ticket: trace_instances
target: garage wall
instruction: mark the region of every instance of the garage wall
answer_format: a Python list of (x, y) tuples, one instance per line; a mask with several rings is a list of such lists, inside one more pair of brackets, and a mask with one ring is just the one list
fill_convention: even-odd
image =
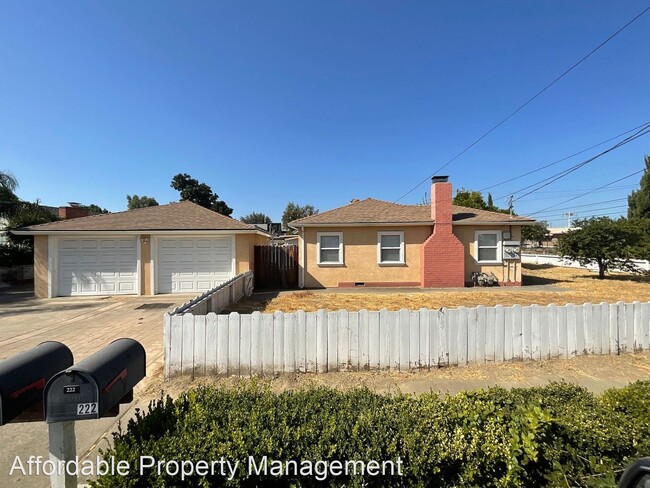
[(48, 236), (42, 235), (34, 236), (34, 293), (36, 298), (48, 298)]
[(243, 234), (239, 234), (235, 236), (236, 238), (236, 273), (240, 274), (253, 269), (254, 259), (254, 245), (267, 245), (269, 241), (269, 238), (259, 235)]
[(140, 257), (141, 261), (140, 265), (141, 293), (143, 295), (153, 295), (151, 276), (152, 271), (151, 252), (151, 235), (140, 235)]

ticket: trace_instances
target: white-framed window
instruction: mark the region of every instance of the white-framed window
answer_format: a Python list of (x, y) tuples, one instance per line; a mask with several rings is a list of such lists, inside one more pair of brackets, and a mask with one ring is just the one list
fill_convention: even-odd
[(481, 230), (475, 232), (474, 257), (478, 263), (487, 264), (496, 264), (502, 262), (502, 232), (495, 230)]
[(319, 232), (317, 235), (317, 263), (320, 265), (344, 265), (343, 246), (343, 232)]
[(401, 265), (405, 264), (404, 235), (403, 231), (383, 231), (378, 232), (377, 247), (377, 259), (379, 265)]

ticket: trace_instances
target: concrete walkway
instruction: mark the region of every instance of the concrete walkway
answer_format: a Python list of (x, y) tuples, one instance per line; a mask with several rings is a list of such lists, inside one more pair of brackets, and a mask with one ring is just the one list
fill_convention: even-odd
[[(20, 288), (12, 291), (4, 290), (0, 291), (0, 359), (7, 358), (48, 340), (64, 342), (72, 350), (76, 363), (118, 338), (129, 337), (142, 343), (147, 354), (147, 379), (135, 388), (135, 401), (129, 406), (121, 406), (120, 417), (76, 422), (77, 453), (80, 457), (95, 448), (100, 438), (106, 437), (106, 433), (114, 431), (121, 417), (131, 415), (139, 400), (144, 402), (143, 395), (156, 372), (160, 371), (163, 359), (163, 326), (162, 317), (165, 312), (190, 299), (193, 295), (167, 295), (151, 297), (138, 297), (130, 296), (35, 299), (29, 290)], [(24, 464), (31, 455), (48, 457), (48, 442), (47, 425), (43, 422), (11, 424), (0, 426), (0, 486), (49, 486), (49, 479), (45, 477), (25, 477), (17, 474), (9, 475), (15, 456), (20, 456)]]

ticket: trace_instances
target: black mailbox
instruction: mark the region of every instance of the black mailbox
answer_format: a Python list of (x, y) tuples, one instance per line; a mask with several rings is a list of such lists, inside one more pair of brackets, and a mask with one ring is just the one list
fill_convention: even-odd
[(72, 353), (68, 347), (61, 343), (52, 341), (44, 342), (29, 350), (0, 362), (0, 426), (12, 421), (43, 421), (43, 390), (47, 382), (56, 374), (62, 370), (70, 367), (74, 362)]
[(146, 376), (146, 355), (143, 346), (133, 339), (124, 338), (113, 341), (109, 345), (82, 361), (53, 376), (47, 384), (44, 391), (45, 415), (47, 423), (101, 418), (106, 416), (117, 415), (120, 403), (129, 403), (133, 397), (132, 388)]

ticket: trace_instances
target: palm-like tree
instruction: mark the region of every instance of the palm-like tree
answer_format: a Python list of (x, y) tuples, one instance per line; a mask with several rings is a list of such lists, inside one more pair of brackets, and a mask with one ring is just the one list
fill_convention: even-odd
[(0, 217), (9, 217), (16, 208), (19, 201), (18, 197), (13, 193), (18, 186), (18, 181), (11, 173), (0, 171)]
[(18, 185), (17, 179), (11, 173), (7, 172), (0, 171), (0, 187), (9, 191), (14, 192)]

